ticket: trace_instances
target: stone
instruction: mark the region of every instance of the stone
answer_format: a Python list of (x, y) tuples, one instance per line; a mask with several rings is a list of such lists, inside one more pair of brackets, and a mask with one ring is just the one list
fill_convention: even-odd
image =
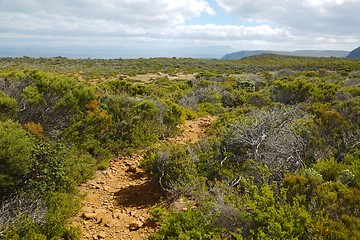
[(112, 219), (110, 220), (105, 222), (104, 225), (106, 227), (110, 227), (115, 225), (115, 221)]
[(119, 171), (118, 170), (117, 168), (113, 167), (110, 168), (110, 169), (115, 172)]
[(113, 212), (113, 217), (119, 219), (124, 219), (128, 218), (128, 215), (122, 212), (122, 211), (118, 209)]
[(186, 211), (191, 207), (195, 205), (195, 202), (187, 199), (185, 198), (180, 198), (174, 202), (173, 203), (171, 206), (171, 209), (178, 211)]
[(110, 172), (106, 172), (106, 176), (110, 179), (114, 178), (113, 177), (111, 173)]
[(98, 208), (93, 211), (97, 214), (105, 214), (107, 212), (106, 209), (100, 208)]
[(132, 164), (133, 165), (130, 165), (127, 171), (127, 172), (136, 173), (137, 172), (137, 168), (136, 165)]
[(92, 213), (93, 212), (93, 208), (91, 207), (84, 207), (83, 206), (82, 211), (88, 213)]
[(103, 225), (107, 227), (111, 227), (113, 224), (113, 219), (112, 215), (106, 214), (99, 214), (97, 218), (98, 222)]
[(97, 214), (95, 213), (84, 212), (82, 215), (83, 218), (88, 219), (93, 219), (97, 218)]
[(131, 211), (129, 215), (135, 217), (136, 213), (136, 211)]
[(139, 229), (143, 226), (143, 222), (139, 221), (135, 221), (129, 224), (129, 230), (131, 231), (135, 231)]
[(108, 236), (107, 235), (104, 231), (102, 231), (98, 233), (97, 234), (98, 239), (104, 239)]

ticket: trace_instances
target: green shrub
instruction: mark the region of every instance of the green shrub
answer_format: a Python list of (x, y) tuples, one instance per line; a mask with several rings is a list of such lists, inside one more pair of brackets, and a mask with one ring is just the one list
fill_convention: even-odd
[[(150, 235), (149, 239), (153, 240), (168, 239), (196, 240), (207, 239), (221, 239), (222, 229), (214, 227), (211, 223), (211, 218), (206, 217), (201, 212), (194, 209), (189, 209), (185, 211), (172, 212), (166, 213), (162, 213), (160, 219), (160, 228), (157, 232)], [(156, 219), (159, 219), (159, 216), (155, 216)], [(158, 215), (158, 211), (153, 215)]]
[(47, 205), (50, 206), (47, 213), (46, 222), (40, 229), (43, 234), (47, 236), (48, 239), (57, 239), (65, 236), (71, 234), (72, 235), (76, 234), (76, 230), (69, 229), (65, 225), (73, 214), (77, 213), (80, 209), (80, 197), (75, 197), (71, 194), (65, 193), (49, 193), (49, 196), (47, 196)]
[(10, 118), (15, 116), (17, 112), (18, 103), (16, 100), (16, 99), (10, 97), (5, 94), (4, 92), (0, 91), (0, 120), (5, 120), (6, 118)]
[(327, 159), (321, 160), (315, 163), (313, 166), (314, 169), (321, 174), (325, 181), (336, 181), (342, 170), (344, 170), (345, 166), (342, 164), (336, 162), (334, 158), (329, 158), (331, 159)]
[(152, 150), (148, 151), (144, 158), (143, 162), (141, 163), (141, 167), (145, 168), (148, 174), (154, 178), (159, 180), (160, 185), (165, 189), (171, 192), (189, 192), (191, 188), (197, 185), (191, 182), (196, 181), (196, 167), (193, 161), (189, 157), (186, 153), (186, 149), (180, 145), (168, 145), (156, 150)]
[(87, 86), (86, 84), (80, 82), (75, 79), (55, 74), (39, 72), (35, 70), (24, 70), (20, 79), (12, 76), (15, 74), (9, 73), (6, 79), (0, 79), (0, 85), (4, 85), (3, 91), (9, 96), (15, 99), (19, 104), (19, 110), (16, 118), (20, 123), (35, 122), (42, 125), (47, 136), (53, 138), (59, 137), (59, 133), (65, 128), (70, 126), (70, 122), (73, 116), (86, 109), (90, 101), (96, 99), (95, 88)]
[(0, 122), (0, 196), (11, 187), (19, 185), (20, 183), (24, 183), (27, 179), (28, 175), (32, 170), (34, 160), (32, 156), (32, 152), (34, 147), (31, 137), (21, 126), (21, 125), (10, 120), (4, 122)]

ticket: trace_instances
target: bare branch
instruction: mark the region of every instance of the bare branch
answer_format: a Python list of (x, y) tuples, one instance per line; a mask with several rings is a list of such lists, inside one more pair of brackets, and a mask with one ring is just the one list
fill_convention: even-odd
[(14, 226), (21, 227), (28, 223), (31, 223), (40, 225), (45, 223), (45, 219), (47, 211), (45, 204), (41, 199), (29, 197), (27, 194), (22, 194), (20, 195), (16, 195), (10, 196), (2, 201), (0, 207), (0, 237), (9, 228)]

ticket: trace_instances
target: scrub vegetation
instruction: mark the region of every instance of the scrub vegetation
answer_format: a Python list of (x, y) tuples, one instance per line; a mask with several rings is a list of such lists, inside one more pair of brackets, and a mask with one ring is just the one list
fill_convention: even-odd
[[(360, 239), (360, 121), (360, 61), (355, 59), (294, 57), (271, 55), (262, 55), (236, 60), (209, 60), (164, 58), (142, 59), (69, 59), (61, 57), (49, 58), (0, 58), (0, 239), (79, 239), (79, 229), (68, 226), (69, 219), (79, 210), (81, 200), (76, 187), (91, 178), (97, 169), (106, 169), (111, 158), (116, 155), (125, 155), (147, 146), (147, 151), (141, 165), (150, 178), (158, 182), (168, 194), (167, 200), (170, 205), (180, 199), (190, 205), (183, 209), (155, 208), (151, 219), (158, 224), (158, 231), (150, 235), (148, 239)], [(218, 116), (206, 137), (195, 143), (181, 144), (154, 144), (159, 141), (181, 133), (181, 127), (185, 120), (206, 115)], [(145, 82), (135, 78), (141, 74), (159, 75)]]

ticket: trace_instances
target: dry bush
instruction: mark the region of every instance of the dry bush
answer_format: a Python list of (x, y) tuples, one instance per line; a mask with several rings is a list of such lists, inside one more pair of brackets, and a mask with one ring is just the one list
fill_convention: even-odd
[(47, 212), (47, 208), (43, 200), (29, 196), (26, 194), (21, 194), (19, 195), (13, 195), (8, 197), (1, 202), (0, 209), (0, 238), (10, 228), (21, 228), (28, 224), (35, 224), (39, 225), (44, 224)]

